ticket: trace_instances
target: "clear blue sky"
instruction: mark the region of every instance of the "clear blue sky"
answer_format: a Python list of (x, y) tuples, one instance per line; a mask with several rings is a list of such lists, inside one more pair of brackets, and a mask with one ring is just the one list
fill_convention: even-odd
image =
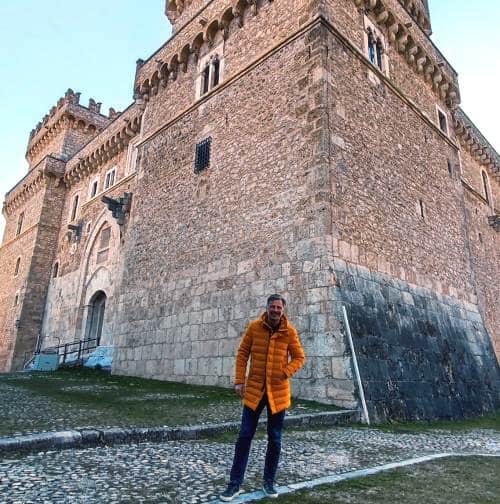
[[(132, 89), (136, 58), (145, 59), (170, 37), (170, 27), (164, 13), (164, 0), (88, 0), (76, 3), (66, 0), (1, 0), (0, 15), (0, 105), (3, 119), (0, 123), (0, 150), (2, 154), (0, 169), (0, 192), (1, 198), (27, 172), (27, 164), (24, 158), (29, 133), (64, 93), (68, 86), (82, 93), (81, 103), (87, 104), (89, 96), (103, 103), (102, 110), (105, 114), (110, 106), (122, 111), (132, 100)], [(463, 108), (496, 149), (500, 150), (500, 101), (498, 95), (500, 83), (500, 0), (429, 0), (434, 33), (433, 40), (459, 74)], [(3, 218), (0, 218), (0, 239), (3, 234)]]

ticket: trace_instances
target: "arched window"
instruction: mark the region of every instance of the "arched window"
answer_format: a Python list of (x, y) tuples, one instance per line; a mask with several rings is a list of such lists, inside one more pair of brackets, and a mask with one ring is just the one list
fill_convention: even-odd
[(369, 59), (372, 64), (376, 64), (376, 42), (375, 38), (371, 29), (368, 29), (368, 53)]
[(490, 203), (489, 190), (489, 183), (488, 176), (484, 170), (483, 169), (481, 173), (482, 175), (482, 179), (484, 196), (487, 202)]
[(207, 93), (209, 89), (210, 79), (210, 65), (207, 65), (203, 71), (202, 75), (203, 79), (202, 90), (202, 94), (206, 94)]
[(21, 257), (18, 257), (16, 261), (14, 276), (17, 276), (19, 273), (21, 261)]
[(56, 262), (53, 267), (53, 275), (52, 273), (53, 278), (56, 278), (58, 276), (59, 268), (59, 264), (60, 263)]
[(376, 58), (377, 62), (376, 63), (378, 67), (382, 72), (383, 69), (383, 58), (382, 60), (383, 54), (383, 47), (382, 43), (380, 39), (378, 39), (376, 43)]
[(220, 77), (220, 62), (217, 56), (213, 60), (212, 64), (213, 74), (212, 80), (212, 84), (214, 87), (218, 85)]

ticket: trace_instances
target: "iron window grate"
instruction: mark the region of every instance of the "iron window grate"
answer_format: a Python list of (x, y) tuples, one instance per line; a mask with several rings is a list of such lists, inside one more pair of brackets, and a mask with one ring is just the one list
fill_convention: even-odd
[(209, 167), (210, 161), (210, 150), (212, 138), (208, 137), (196, 145), (195, 160), (195, 164), (194, 171), (198, 172), (205, 169)]

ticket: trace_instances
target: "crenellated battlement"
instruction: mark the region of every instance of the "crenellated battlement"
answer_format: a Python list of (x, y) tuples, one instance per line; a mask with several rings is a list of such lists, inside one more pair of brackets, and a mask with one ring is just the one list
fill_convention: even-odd
[(45, 155), (51, 155), (66, 161), (79, 149), (120, 114), (110, 107), (108, 116), (101, 114), (101, 103), (90, 98), (87, 107), (80, 104), (80, 93), (68, 89), (64, 95), (58, 101), (30, 133), (26, 154), (31, 170)]

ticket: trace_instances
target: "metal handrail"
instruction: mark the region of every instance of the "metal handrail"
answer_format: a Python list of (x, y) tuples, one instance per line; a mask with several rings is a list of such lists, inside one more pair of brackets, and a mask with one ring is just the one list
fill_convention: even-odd
[(100, 342), (100, 338), (95, 338), (91, 339), (87, 339), (61, 344), (57, 346), (45, 348), (37, 351), (32, 354), (31, 358), (27, 359), (25, 358), (25, 363), (23, 367), (24, 368), (31, 363), (37, 354), (44, 353), (57, 353), (59, 357), (59, 364), (65, 364), (69, 355), (77, 354), (76, 360), (81, 360), (84, 354), (98, 347)]

